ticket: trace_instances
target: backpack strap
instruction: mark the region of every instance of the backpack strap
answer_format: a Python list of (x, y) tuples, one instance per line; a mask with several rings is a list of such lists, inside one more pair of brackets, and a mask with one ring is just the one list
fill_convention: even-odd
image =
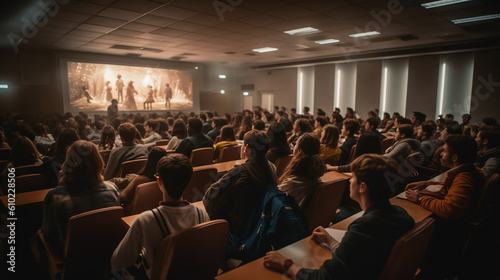
[(202, 222), (202, 215), (201, 210), (197, 207), (195, 205), (196, 211), (197, 209), (198, 219), (198, 224), (201, 224)]
[[(167, 224), (163, 216), (159, 210), (159, 209), (156, 208), (151, 210), (154, 216), (156, 221), (158, 224), (161, 231), (163, 235), (163, 237), (165, 237), (171, 234)], [(162, 222), (160, 222), (160, 220), (154, 211), (155, 209), (157, 210)], [(163, 223), (163, 227), (162, 225)], [(164, 229), (165, 227), (165, 231)]]

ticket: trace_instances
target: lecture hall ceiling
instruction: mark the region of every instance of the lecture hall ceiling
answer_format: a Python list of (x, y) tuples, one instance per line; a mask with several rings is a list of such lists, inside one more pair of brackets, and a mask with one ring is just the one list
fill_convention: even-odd
[[(131, 0), (16, 0), (2, 1), (1, 10), (2, 17), (0, 44), (14, 50), (18, 41), (17, 49), (35, 49), (66, 50), (194, 62), (211, 62), (244, 63), (254, 65), (278, 65), (298, 61), (327, 61), (333, 57), (339, 60), (373, 55), (378, 53), (389, 54), (406, 53), (410, 50), (421, 49), (425, 51), (498, 46), (500, 39), (500, 18), (474, 23), (454, 24), (452, 20), (500, 13), (500, 0), (474, 0), (432, 9), (426, 9), (420, 5), (431, 0), (217, 0), (167, 0), (163, 1)], [(318, 31), (302, 35), (288, 35), (284, 31), (311, 26)], [(380, 35), (358, 39), (348, 35), (366, 31), (379, 31)], [(275, 52), (258, 53), (251, 50), (264, 47), (278, 48)], [(340, 42), (329, 44), (319, 44), (315, 42), (333, 38)]]

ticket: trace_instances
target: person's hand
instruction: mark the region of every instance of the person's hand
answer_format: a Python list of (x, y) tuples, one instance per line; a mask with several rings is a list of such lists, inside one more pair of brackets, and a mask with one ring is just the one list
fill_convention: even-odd
[(406, 199), (412, 202), (416, 202), (415, 203), (419, 202), (419, 199), (421, 195), (419, 195), (419, 191), (417, 190), (412, 189), (408, 189), (405, 191)]
[(287, 258), (280, 253), (276, 251), (272, 251), (265, 254), (264, 259), (264, 265), (269, 268), (282, 272), (286, 271), (285, 270), (284, 263)]
[(313, 232), (311, 238), (319, 244), (323, 243), (327, 244), (327, 246), (331, 247), (331, 244), (335, 243), (336, 241), (331, 235), (327, 233), (325, 229), (322, 227), (320, 226), (313, 230)]
[(330, 171), (338, 171), (338, 166), (333, 166), (329, 164), (326, 164), (327, 170)]
[(405, 188), (405, 190), (422, 190), (429, 186), (429, 182), (427, 181), (422, 181), (420, 182), (416, 182), (408, 184)]

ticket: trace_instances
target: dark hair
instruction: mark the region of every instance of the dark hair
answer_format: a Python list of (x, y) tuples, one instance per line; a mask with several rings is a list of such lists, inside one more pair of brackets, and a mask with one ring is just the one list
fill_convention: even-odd
[(115, 138), (116, 134), (114, 128), (110, 125), (105, 125), (101, 132), (101, 137), (98, 146), (103, 148), (104, 149), (113, 149), (114, 146), (115, 148)]
[(475, 140), (470, 136), (455, 134), (446, 136), (445, 144), (447, 144), (449, 149), (450, 155), (456, 154), (458, 158), (458, 162), (461, 164), (472, 163), (474, 162), (477, 156), (477, 144)]
[(310, 177), (319, 178), (327, 171), (326, 166), (322, 158), (319, 154), (320, 148), (320, 143), (318, 137), (313, 133), (304, 133), (297, 141), (296, 146), (298, 150), (297, 154), (294, 155), (291, 161), (278, 181), (280, 184), (288, 176), (292, 174), (297, 175), (301, 174)]
[(160, 119), (157, 120), (158, 124), (158, 127), (157, 132), (162, 138), (163, 139), (170, 139), (170, 135), (168, 134), (169, 126), (166, 120)]
[(242, 121), (240, 131), (248, 132), (249, 131), (252, 129), (252, 118), (248, 116), (244, 116)]
[(420, 112), (416, 111), (413, 112), (416, 119), (422, 123), (425, 121), (427, 116), (424, 114)]
[(359, 131), (360, 125), (358, 120), (356, 119), (345, 119), (343, 122), (344, 127), (347, 132), (348, 130), (348, 137), (352, 137)]
[(295, 120), (295, 124), (299, 127), (300, 130), (300, 133), (303, 133), (312, 132), (312, 129), (310, 124), (308, 120), (303, 118)]
[(482, 123), (486, 124), (484, 125), (493, 126), (497, 126), (497, 122), (495, 118), (489, 117), (487, 117), (482, 119)]
[(354, 157), (356, 158), (364, 154), (372, 153), (375, 154), (382, 154), (381, 147), (381, 141), (380, 139), (375, 133), (371, 132), (366, 132), (361, 134), (356, 144), (356, 149)]
[(488, 141), (487, 145), (488, 149), (494, 148), (500, 146), (500, 131), (496, 130), (495, 127), (482, 125), (479, 129), (479, 136), (481, 140), (488, 140)]
[(380, 120), (377, 118), (371, 117), (367, 119), (366, 122), (370, 124), (369, 125), (373, 127), (373, 131), (374, 130), (380, 125)]
[(398, 117), (398, 124), (402, 125), (403, 124), (407, 124), (411, 125), (412, 123), (410, 119), (406, 118), (403, 118), (399, 119)]
[(201, 134), (202, 132), (203, 123), (202, 122), (199, 118), (189, 118), (188, 121), (188, 135)]
[(136, 133), (139, 131), (137, 129), (133, 124), (129, 123), (123, 123), (118, 127), (118, 131), (120, 136), (123, 143), (128, 142), (133, 142), (136, 137)]
[(244, 145), (248, 145), (251, 151), (251, 159), (258, 158), (265, 158), (266, 153), (269, 149), (270, 144), (270, 140), (268, 136), (265, 132), (257, 130), (250, 130), (243, 136)]
[(463, 134), (462, 129), (460, 125), (457, 121), (450, 121), (446, 123), (445, 126), (446, 129), (448, 134)]
[(261, 130), (265, 130), (265, 122), (261, 120), (255, 120), (253, 123), (253, 125), (254, 129)]
[(270, 140), (270, 148), (283, 148), (281, 149), (286, 150), (290, 151), (290, 148), (287, 139), (285, 127), (282, 123), (278, 122), (275, 122), (269, 126), (268, 131), (267, 129), (267, 134)]
[(91, 142), (83, 140), (78, 140), (71, 145), (67, 151), (66, 158), (62, 166), (63, 175), (61, 181), (62, 184), (75, 186), (76, 185), (80, 187), (87, 188), (94, 186), (98, 183), (103, 181), (102, 173), (104, 169), (104, 163), (96, 145)]
[(315, 120), (319, 122), (322, 128), (323, 127), (327, 124), (328, 124), (328, 120), (323, 116), (321, 115), (317, 117), (316, 118)]
[(153, 147), (149, 152), (147, 162), (145, 166), (142, 170), (138, 172), (138, 175), (142, 175), (148, 177), (151, 181), (155, 181), (155, 176), (154, 176), (157, 171), (157, 164), (161, 158), (167, 155), (167, 151), (165, 149), (158, 147)]
[(58, 136), (57, 139), (55, 146), (55, 150), (53, 154), (53, 157), (55, 161), (60, 162), (64, 162), (66, 156), (66, 152), (69, 147), (76, 141), (80, 139), (77, 133), (74, 129), (70, 128), (64, 128)]
[(152, 128), (154, 130), (152, 131), (157, 131), (159, 126), (159, 124), (157, 120), (150, 119), (146, 121), (145, 126), (148, 126)]
[(401, 124), (396, 128), (399, 130), (400, 134), (404, 134), (406, 136), (403, 138), (412, 138), (414, 132), (413, 127), (409, 124)]
[(325, 125), (323, 129), (324, 133), (322, 138), (320, 139), (320, 143), (330, 148), (337, 148), (340, 135), (339, 129), (334, 125), (330, 124), (326, 125)]
[(186, 187), (190, 181), (192, 176), (193, 170), (190, 160), (185, 155), (176, 153), (172, 153), (161, 158), (158, 162), (157, 167), (157, 171), (159, 178), (160, 178), (167, 193), (170, 197), (176, 200), (180, 199)]
[(220, 132), (220, 141), (236, 141), (233, 127), (229, 125), (224, 125), (226, 126), (223, 126)]
[(430, 120), (429, 120), (422, 123), (422, 130), (425, 134), (427, 138), (430, 138), (433, 134), (437, 127), (434, 121)]
[(222, 118), (218, 117), (214, 117), (213, 119), (212, 117), (212, 121), (215, 127), (221, 128), (223, 125)]
[(20, 136), (15, 139), (13, 143), (12, 148), (10, 155), (10, 162), (12, 162), (15, 167), (27, 165), (35, 164), (37, 160), (41, 159), (40, 155), (34, 144), (28, 137), (24, 136)]
[(184, 121), (180, 118), (179, 118), (174, 121), (173, 126), (172, 132), (172, 136), (177, 136), (177, 138), (182, 139), (186, 138), (187, 136), (187, 127)]
[(356, 177), (358, 184), (365, 183), (368, 190), (367, 194), (370, 200), (374, 203), (386, 203), (392, 192), (390, 184), (391, 180), (389, 179), (391, 175), (396, 176), (398, 173), (398, 168), (397, 163), (394, 159), (380, 155), (372, 154), (364, 154), (354, 160), (351, 164), (351, 170), (354, 176)]

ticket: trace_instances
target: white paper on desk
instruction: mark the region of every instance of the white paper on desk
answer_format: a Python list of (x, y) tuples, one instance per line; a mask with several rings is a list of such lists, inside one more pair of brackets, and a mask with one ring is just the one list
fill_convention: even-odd
[[(443, 186), (444, 185), (430, 185), (426, 187), (426, 190), (433, 192), (437, 192), (440, 191)], [(402, 199), (407, 199), (405, 192), (404, 190), (403, 192), (397, 195), (396, 197)]]
[(328, 234), (329, 234), (336, 240), (340, 242), (344, 236), (346, 232), (345, 230), (334, 229), (330, 228), (325, 228), (325, 232), (326, 230)]
[(405, 192), (404, 190), (403, 192), (402, 192), (395, 197), (402, 199), (407, 199)]

